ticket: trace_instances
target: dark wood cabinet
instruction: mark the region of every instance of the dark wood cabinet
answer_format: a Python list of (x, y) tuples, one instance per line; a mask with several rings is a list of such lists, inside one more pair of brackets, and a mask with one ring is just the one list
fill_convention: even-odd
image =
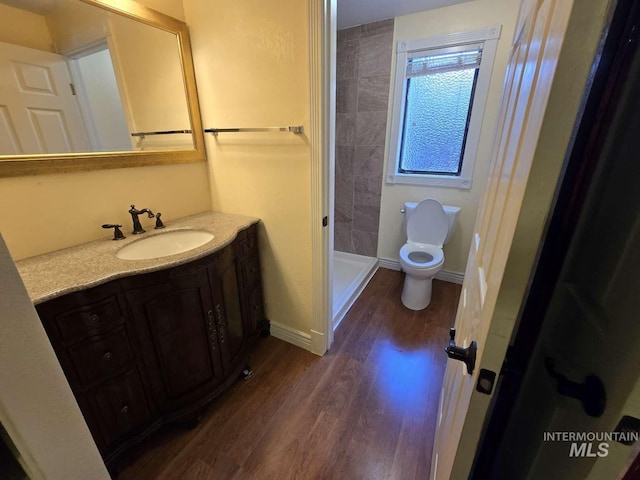
[(86, 402), (90, 407), (93, 418), (98, 430), (93, 432), (94, 438), (100, 435), (103, 445), (103, 450), (108, 451), (117, 446), (119, 441), (140, 430), (148, 423), (152, 416), (151, 409), (145, 394), (139, 370), (134, 367), (125, 371), (120, 375), (111, 379), (88, 391), (86, 395)]
[(242, 311), (246, 329), (250, 341), (254, 341), (260, 335), (268, 335), (270, 328), (269, 322), (265, 317), (264, 312), (263, 293), (260, 269), (260, 262), (256, 224), (239, 233), (237, 241), (238, 247), (238, 257), (241, 292)]
[(36, 306), (43, 324), (100, 451), (109, 466), (121, 453), (165, 422), (194, 420), (211, 400), (236, 380), (247, 365), (251, 341), (269, 328), (264, 312), (255, 225), (240, 233), (232, 244), (204, 258), (164, 270), (122, 278), (93, 288), (63, 296)]
[(162, 412), (170, 412), (190, 404), (223, 383), (224, 377), (219, 342), (209, 326), (213, 317), (214, 302), (207, 261), (192, 265), (177, 267), (168, 271), (127, 278), (124, 282), (126, 302), (131, 312), (133, 329), (140, 347), (140, 356), (145, 368), (156, 408)]

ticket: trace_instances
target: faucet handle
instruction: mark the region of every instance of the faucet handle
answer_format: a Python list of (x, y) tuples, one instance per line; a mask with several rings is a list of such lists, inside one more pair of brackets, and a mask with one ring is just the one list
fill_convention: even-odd
[(160, 229), (165, 228), (165, 226), (161, 219), (161, 212), (159, 212), (155, 215), (156, 217), (156, 222), (155, 229)]
[(120, 229), (123, 225), (109, 224), (104, 224), (101, 226), (105, 229), (114, 228), (114, 236), (113, 240), (121, 240), (125, 238), (126, 238)]

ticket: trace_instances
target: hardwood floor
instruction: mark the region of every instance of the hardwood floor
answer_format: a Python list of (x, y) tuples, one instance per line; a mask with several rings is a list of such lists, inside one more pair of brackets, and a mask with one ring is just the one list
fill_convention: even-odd
[(121, 472), (119, 479), (243, 480), (248, 479), (311, 480), (394, 479), (428, 479), (439, 398), (446, 359), (443, 349), (448, 339), (448, 330), (453, 323), (460, 293), (460, 285), (434, 281), (432, 303), (425, 311), (415, 312), (402, 307), (400, 297), (404, 276), (399, 272), (380, 269), (346, 316), (336, 333), (333, 348), (322, 358), (272, 337), (260, 341), (251, 361), (256, 376), (246, 382), (240, 381), (215, 401), (201, 423), (191, 431), (169, 427), (140, 446), (136, 459)]

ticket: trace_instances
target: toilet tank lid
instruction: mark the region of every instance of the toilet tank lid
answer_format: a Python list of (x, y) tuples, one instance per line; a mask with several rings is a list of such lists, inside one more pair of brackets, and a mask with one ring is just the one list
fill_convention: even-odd
[[(442, 207), (447, 215), (456, 214), (460, 212), (461, 208), (456, 206), (446, 205), (442, 205)], [(418, 202), (406, 202), (404, 203), (405, 209), (405, 211), (409, 211), (412, 212), (415, 208), (417, 206)]]
[(442, 206), (444, 210), (447, 215), (452, 214), (456, 214), (460, 212), (461, 208), (456, 206), (444, 205), (442, 205)]
[(443, 207), (437, 200), (431, 199), (425, 199), (417, 204), (407, 222), (407, 237), (410, 242), (434, 245), (441, 247), (448, 233), (449, 223)]

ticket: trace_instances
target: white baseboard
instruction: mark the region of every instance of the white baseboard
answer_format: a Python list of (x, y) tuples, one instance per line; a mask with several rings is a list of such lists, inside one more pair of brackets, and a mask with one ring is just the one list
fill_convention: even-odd
[(310, 332), (310, 346), (309, 350), (313, 353), (317, 355), (322, 356), (326, 353), (325, 341), (325, 337), (324, 333), (319, 332), (312, 329)]
[[(464, 280), (464, 274), (460, 272), (450, 271), (446, 270), (442, 270), (433, 278), (446, 282), (458, 284), (462, 284)], [(385, 268), (397, 271), (401, 271), (400, 263), (398, 260), (386, 258), (379, 258), (379, 265), (381, 268)]]
[(384, 268), (397, 271), (401, 271), (401, 266), (398, 260), (395, 260), (387, 258), (380, 258), (378, 259), (380, 268)]
[(297, 346), (306, 350), (311, 351), (311, 335), (277, 322), (272, 321), (270, 324), (270, 334), (274, 337)]
[(444, 270), (442, 270), (433, 278), (443, 281), (451, 283), (458, 284), (462, 285), (464, 280), (464, 273)]

